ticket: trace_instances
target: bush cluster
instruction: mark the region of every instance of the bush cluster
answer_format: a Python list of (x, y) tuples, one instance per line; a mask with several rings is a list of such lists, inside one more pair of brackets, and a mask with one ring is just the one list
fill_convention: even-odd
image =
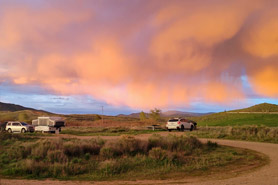
[(230, 127), (202, 127), (196, 132), (192, 134), (194, 134), (200, 137), (220, 138), (237, 139), (243, 140), (258, 141), (267, 142), (278, 143), (278, 128), (276, 127), (256, 126), (232, 126), (234, 127), (228, 126)]
[(82, 174), (91, 173), (98, 174), (98, 178), (125, 173), (130, 170), (134, 170), (138, 168), (163, 168), (168, 169), (186, 164), (191, 164), (193, 154), (201, 151), (208, 152), (207, 148), (216, 149), (218, 145), (210, 143), (204, 145), (194, 137), (174, 136), (162, 137), (158, 135), (153, 135), (147, 140), (141, 140), (128, 136), (124, 136), (119, 139), (106, 141), (100, 139), (84, 140), (44, 139), (29, 143), (17, 145), (14, 145), (5, 151), (0, 157), (0, 165), (10, 165), (8, 170), (4, 170), (4, 175), (26, 175), (38, 178), (61, 177), (68, 177)]

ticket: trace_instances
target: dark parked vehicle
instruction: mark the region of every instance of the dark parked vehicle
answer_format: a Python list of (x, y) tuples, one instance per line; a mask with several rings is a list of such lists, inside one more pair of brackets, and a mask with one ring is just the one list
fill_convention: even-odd
[(0, 132), (4, 132), (6, 129), (7, 122), (1, 123), (0, 121)]

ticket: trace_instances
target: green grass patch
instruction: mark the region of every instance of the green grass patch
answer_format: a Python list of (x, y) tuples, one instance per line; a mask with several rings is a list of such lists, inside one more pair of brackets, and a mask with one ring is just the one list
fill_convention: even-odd
[(277, 127), (278, 125), (278, 114), (251, 114), (233, 113), (221, 112), (223, 113), (219, 113), (208, 115), (197, 117), (192, 117), (191, 119), (197, 122), (199, 127), (200, 126), (233, 126), (252, 125), (256, 125), (260, 126), (260, 125), (264, 126), (273, 127)]

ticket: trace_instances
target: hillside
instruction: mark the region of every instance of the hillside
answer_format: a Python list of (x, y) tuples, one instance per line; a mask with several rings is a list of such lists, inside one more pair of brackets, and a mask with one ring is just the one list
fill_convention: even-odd
[(26, 110), (34, 110), (36, 109), (29, 108), (14, 104), (6, 103), (4, 103), (0, 102), (0, 111), (7, 111), (12, 112)]
[(5, 111), (1, 111), (0, 114), (0, 122), (9, 121), (21, 121), (31, 123), (32, 120), (35, 119), (40, 116), (53, 116), (56, 114), (48, 113), (43, 111), (31, 110), (23, 110), (19, 111), (15, 111), (13, 112)]
[(21, 121), (30, 123), (31, 121), (39, 116), (51, 116), (55, 115), (55, 114), (47, 112), (47, 111), (32, 109), (34, 108), (30, 108), (19, 105), (7, 103), (4, 103), (0, 102), (0, 122), (10, 121), (14, 121), (19, 120)]
[(230, 112), (278, 112), (278, 105), (274, 104), (264, 103), (256, 105), (255, 105), (248, 108), (241, 109), (229, 111)]
[[(197, 122), (199, 126), (225, 126), (246, 125), (261, 125), (274, 127), (278, 127), (278, 114), (275, 113), (278, 112), (278, 106), (274, 104), (264, 103), (252, 106), (248, 108), (241, 109), (218, 113), (207, 115), (196, 117), (191, 117), (191, 119)], [(268, 113), (274, 113), (272, 114), (266, 114)]]

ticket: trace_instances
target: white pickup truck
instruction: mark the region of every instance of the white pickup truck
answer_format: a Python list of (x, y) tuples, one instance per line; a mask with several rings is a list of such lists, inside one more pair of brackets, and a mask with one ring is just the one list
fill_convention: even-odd
[(166, 125), (167, 130), (170, 132), (171, 130), (175, 130), (184, 131), (186, 129), (187, 129), (191, 131), (197, 128), (197, 123), (191, 120), (186, 119), (182, 118), (172, 118), (174, 119), (169, 119)]

